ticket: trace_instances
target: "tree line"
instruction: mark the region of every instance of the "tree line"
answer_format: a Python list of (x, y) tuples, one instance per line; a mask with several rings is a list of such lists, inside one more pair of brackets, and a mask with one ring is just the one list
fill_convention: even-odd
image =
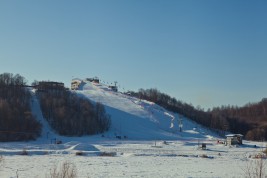
[[(55, 131), (62, 135), (71, 136), (91, 135), (94, 134), (102, 133), (108, 130), (111, 124), (110, 116), (106, 113), (103, 105), (99, 103), (92, 104), (88, 99), (80, 97), (76, 94), (69, 91), (65, 88), (59, 87), (52, 87), (52, 89), (41, 87), (42, 89), (38, 90), (39, 81), (34, 81), (34, 86), (38, 88), (36, 93), (39, 100), (42, 111), (44, 117)], [(32, 106), (32, 96), (31, 89), (27, 87), (27, 82), (25, 78), (18, 74), (15, 75), (11, 73), (0, 74), (0, 142), (13, 141), (20, 141), (35, 140), (40, 136), (42, 128), (41, 124), (32, 113), (31, 104)], [(58, 82), (47, 82), (53, 84)]]
[(209, 113), (210, 113), (212, 117), (216, 118), (220, 117), (222, 121), (223, 119), (228, 125), (228, 130), (233, 131), (241, 133), (246, 136), (247, 139), (252, 140), (258, 140), (258, 141), (267, 139), (267, 99), (262, 99), (262, 101), (255, 103), (249, 103), (242, 107), (232, 106), (225, 106), (213, 108)]
[(233, 133), (240, 133), (244, 135), (246, 139), (253, 140), (260, 140), (267, 139), (267, 99), (264, 99), (260, 102), (252, 104), (250, 103), (242, 107), (232, 106), (223, 106), (214, 108), (210, 110), (206, 111), (199, 107), (195, 107), (190, 104), (188, 104), (168, 95), (157, 90), (158, 89), (141, 89), (137, 92), (132, 91), (128, 92), (133, 96), (153, 102), (163, 107), (168, 110), (181, 114), (186, 117), (194, 121), (215, 131), (219, 134), (224, 135), (227, 130)]
[(26, 83), (25, 78), (18, 74), (15, 75), (10, 73), (4, 73), (0, 75), (0, 141), (13, 141), (30, 140), (34, 140), (40, 135), (41, 131), (41, 125), (36, 119), (31, 110), (31, 93), (27, 88), (23, 87)]
[[(227, 131), (235, 133), (240, 133), (244, 135), (246, 139), (253, 140), (260, 140), (267, 139), (267, 98), (257, 103), (249, 103), (243, 107), (231, 106), (226, 106), (216, 107), (207, 111), (176, 99), (156, 89), (141, 89), (137, 92), (132, 91), (128, 92), (133, 96), (153, 102), (163, 107), (168, 110), (178, 113), (223, 135)], [(87, 99), (78, 96), (74, 93), (65, 89), (55, 89), (40, 91), (37, 92), (43, 114), (52, 128), (62, 135), (73, 136), (89, 135), (101, 133), (108, 130), (111, 124), (110, 116), (106, 114), (104, 106), (99, 103), (93, 104)], [(25, 87), (26, 83), (26, 79), (18, 74), (4, 73), (0, 75), (0, 141), (12, 141), (33, 140), (40, 136), (42, 126), (36, 119), (31, 110), (31, 102), (32, 96), (29, 89)], [(36, 80), (33, 85), (39, 85)]]
[(39, 99), (41, 108), (44, 118), (46, 118), (51, 127), (55, 130), (61, 135), (70, 136), (75, 136), (90, 135), (102, 133), (108, 130), (111, 124), (111, 120), (109, 115), (105, 111), (104, 107), (101, 103), (92, 104), (88, 99), (80, 97), (76, 94), (70, 91), (66, 90), (48, 90), (37, 92), (37, 95)]

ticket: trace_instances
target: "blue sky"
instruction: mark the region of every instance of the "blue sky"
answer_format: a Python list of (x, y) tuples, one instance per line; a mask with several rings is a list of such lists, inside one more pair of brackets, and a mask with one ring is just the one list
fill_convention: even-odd
[(199, 105), (204, 108), (225, 105), (237, 105), (241, 106), (249, 102), (256, 102), (267, 96), (267, 84), (266, 80), (267, 72), (267, 1), (263, 0), (183, 0), (86, 0), (73, 1), (69, 0), (45, 0), (41, 1), (31, 0), (0, 0), (0, 73), (6, 72), (22, 74), (30, 83), (34, 80), (44, 80), (63, 81), (68, 87), (73, 76), (82, 78), (98, 76), (102, 80), (110, 82), (118, 81), (121, 90), (137, 90), (141, 88), (156, 88), (187, 103), (191, 103), (195, 106)]

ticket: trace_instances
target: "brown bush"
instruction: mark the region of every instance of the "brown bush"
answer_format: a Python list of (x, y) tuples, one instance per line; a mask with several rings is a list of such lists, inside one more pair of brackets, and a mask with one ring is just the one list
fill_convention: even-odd
[(261, 157), (260, 158), (251, 160), (248, 161), (247, 164), (243, 170), (244, 172), (244, 177), (247, 178), (266, 178), (267, 173), (266, 170), (266, 160)]
[(114, 152), (102, 152), (98, 155), (101, 156), (112, 157), (116, 156), (116, 153)]
[(2, 155), (0, 155), (0, 167), (3, 165), (4, 159)]
[(200, 155), (201, 158), (207, 158), (209, 157), (205, 154)]
[(77, 171), (76, 166), (72, 163), (66, 161), (66, 162), (63, 163), (60, 167), (56, 166), (55, 166), (51, 169), (50, 174), (45, 177), (49, 178), (75, 178), (79, 177), (77, 175)]
[(74, 154), (77, 156), (81, 156), (85, 155), (85, 153), (81, 151), (79, 151)]

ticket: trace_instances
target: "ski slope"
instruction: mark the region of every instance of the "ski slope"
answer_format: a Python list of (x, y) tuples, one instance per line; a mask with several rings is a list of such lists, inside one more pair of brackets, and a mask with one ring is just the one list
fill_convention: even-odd
[[(217, 143), (217, 139), (222, 139), (210, 131), (182, 116), (168, 111), (154, 103), (139, 99), (110, 90), (106, 85), (87, 82), (77, 91), (73, 91), (81, 97), (84, 97), (95, 103), (100, 101), (105, 107), (107, 112), (111, 117), (112, 124), (110, 130), (100, 135), (77, 137), (67, 137), (58, 135), (55, 131), (53, 131), (42, 114), (39, 103), (34, 91), (32, 91), (32, 109), (33, 113), (42, 124), (43, 128), (41, 136), (37, 141), (0, 143), (0, 153), (4, 161), (0, 162), (0, 178), (42, 178), (49, 177), (50, 171), (66, 162), (68, 162), (76, 166), (77, 176), (81, 178), (94, 177), (92, 178), (107, 177), (116, 177), (120, 178), (129, 177), (153, 177), (157, 178), (166, 177), (176, 177), (197, 178), (201, 177), (210, 178), (217, 177), (226, 178), (235, 177), (242, 178), (247, 176), (247, 167), (253, 168), (258, 162), (254, 157), (266, 148), (266, 143), (245, 141), (243, 146), (227, 146)], [(179, 130), (178, 119), (182, 119), (183, 127), (182, 133)], [(207, 149), (204, 150), (200, 148), (201, 143), (207, 143)], [(61, 140), (63, 144), (54, 144), (54, 139)], [(103, 153), (109, 153), (113, 156), (99, 156)], [(76, 156), (78, 152), (82, 153), (82, 156)], [(22, 155), (23, 152), (27, 152), (27, 155)], [(122, 139), (115, 138), (120, 135)]]
[[(97, 83), (86, 82), (80, 89), (77, 93), (83, 97), (85, 97), (94, 102), (98, 102), (102, 103), (105, 107), (107, 112), (111, 117), (112, 123), (111, 128), (109, 132), (105, 134), (109, 137), (113, 137), (117, 135), (131, 139), (146, 139), (150, 140), (159, 139), (163, 139), (167, 140), (174, 139), (205, 139), (210, 138), (211, 140), (214, 136), (214, 133), (209, 132), (202, 128), (197, 124), (189, 120), (181, 115), (170, 112), (161, 107), (154, 103), (126, 95), (119, 92), (115, 92), (110, 89), (106, 85)], [(183, 127), (183, 132), (179, 132), (179, 119), (182, 119)]]

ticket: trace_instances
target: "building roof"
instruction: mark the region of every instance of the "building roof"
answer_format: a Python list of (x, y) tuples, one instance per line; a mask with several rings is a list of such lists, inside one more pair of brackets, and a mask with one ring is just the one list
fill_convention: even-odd
[(243, 137), (243, 135), (241, 134), (229, 134), (224, 136), (228, 137)]
[(73, 78), (72, 81), (77, 80), (82, 81), (82, 79), (78, 78)]

